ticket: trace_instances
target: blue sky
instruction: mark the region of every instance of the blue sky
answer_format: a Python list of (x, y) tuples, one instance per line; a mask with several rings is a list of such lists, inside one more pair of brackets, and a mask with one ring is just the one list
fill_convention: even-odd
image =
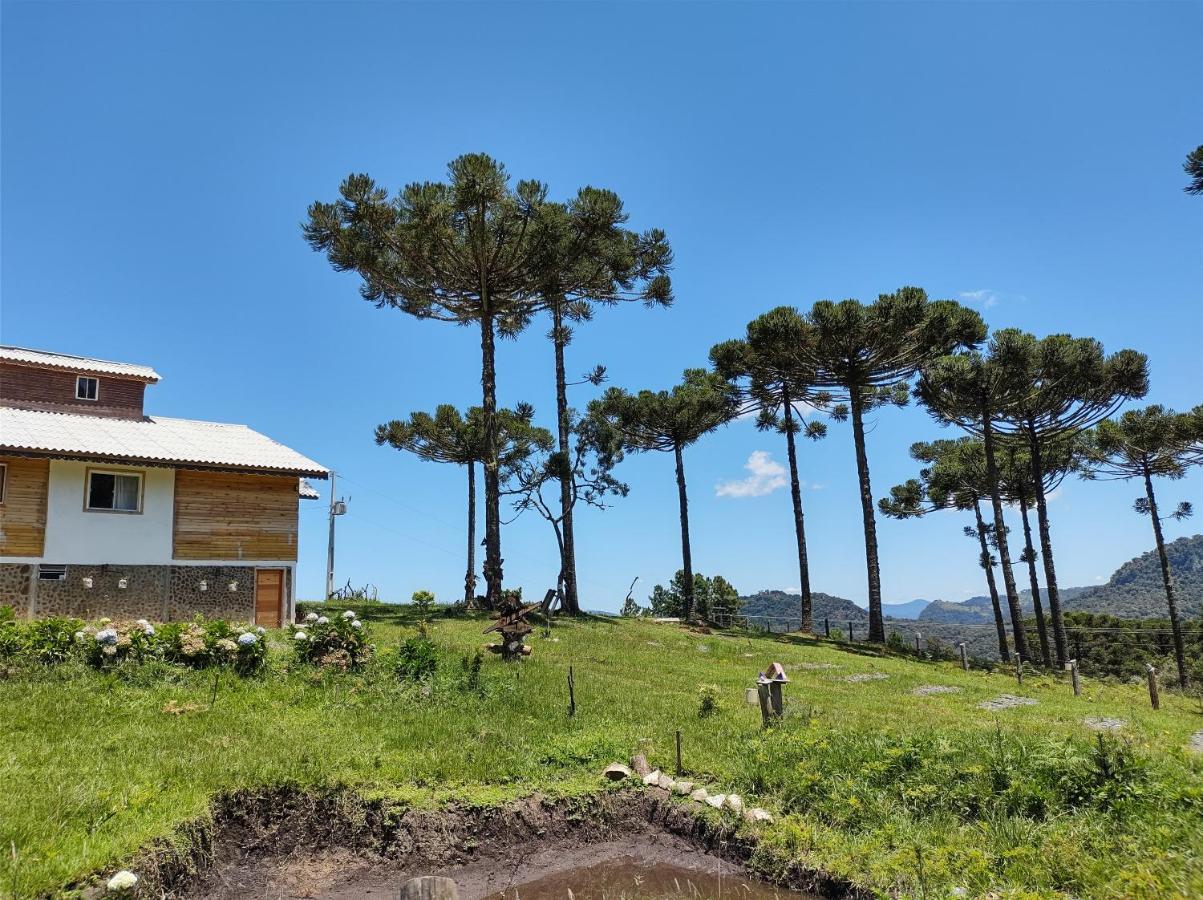
[[(346, 173), (365, 171), (387, 186), (443, 177), (446, 162), (462, 152), (485, 151), (564, 198), (586, 183), (616, 189), (638, 227), (663, 226), (675, 248), (675, 308), (603, 310), (569, 348), (572, 370), (607, 364), (615, 385), (664, 388), (760, 312), (779, 304), (875, 295), (907, 283), (976, 305), (993, 326), (1098, 336), (1110, 350), (1133, 346), (1151, 356), (1152, 400), (1183, 408), (1199, 403), (1199, 343), (1203, 314), (1203, 198), (1184, 195), (1183, 157), (1203, 140), (1203, 5), (1197, 3), (587, 4), (4, 3), (2, 9), (2, 341), (154, 365), (164, 380), (147, 394), (150, 413), (246, 423), (342, 472), (351, 513), (340, 521), (337, 579), (376, 583), (389, 599), (426, 587), (449, 599), (462, 590), (464, 473), (374, 446), (373, 425), (416, 409), (479, 402), (478, 333), (375, 309), (358, 298), (356, 277), (335, 272), (301, 240), (299, 224), (312, 200), (332, 198)], [(719, 490), (758, 471), (765, 489), (785, 457), (782, 441), (740, 421), (687, 451), (696, 569), (724, 575), (743, 591), (797, 586), (788, 491)], [(609, 511), (580, 515), (579, 563), (586, 606), (615, 610), (636, 575), (640, 598), (680, 565), (672, 457), (651, 453), (622, 464), (632, 494)], [(826, 441), (802, 448), (814, 588), (862, 602), (867, 594), (850, 429), (834, 424)], [(1151, 544), (1148, 522), (1129, 509), (1137, 486), (1067, 483), (1051, 506), (1061, 584), (1093, 584)], [(980, 570), (955, 514), (879, 526), (885, 599), (963, 598), (983, 590)], [(545, 418), (554, 404), (551, 349), (541, 322), (499, 353), (500, 400), (532, 402)], [(881, 411), (868, 438), (875, 496), (914, 473), (908, 444), (941, 434), (920, 408)], [(537, 596), (555, 581), (554, 546), (546, 523), (531, 517), (505, 530), (506, 580)], [(319, 597), (324, 579), (324, 503), (311, 502), (302, 511), (300, 594)], [(1203, 500), (1203, 476), (1161, 486), (1164, 501)], [(1171, 538), (1200, 527), (1170, 524)]]

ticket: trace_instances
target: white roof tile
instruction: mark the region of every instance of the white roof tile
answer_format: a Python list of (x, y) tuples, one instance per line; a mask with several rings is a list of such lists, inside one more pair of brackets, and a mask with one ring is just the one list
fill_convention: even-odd
[(0, 345), (0, 361), (48, 367), (69, 371), (110, 375), (140, 379), (150, 382), (158, 382), (159, 374), (151, 367), (127, 363), (109, 361), (4, 345)]
[(243, 425), (159, 417), (130, 419), (6, 408), (0, 408), (0, 453), (6, 450), (67, 458), (141, 461), (153, 463), (208, 466), (293, 474), (324, 478), (329, 470), (312, 460)]
[(320, 494), (316, 488), (303, 478), (299, 480), (299, 494), (302, 499), (320, 499)]

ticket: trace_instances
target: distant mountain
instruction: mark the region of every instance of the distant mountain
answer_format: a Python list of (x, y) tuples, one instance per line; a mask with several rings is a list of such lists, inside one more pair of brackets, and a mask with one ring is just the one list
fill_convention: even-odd
[[(771, 622), (772, 630), (795, 630), (800, 627), (800, 595), (777, 590), (764, 590), (752, 595), (741, 597), (741, 613), (751, 618), (752, 624), (764, 624), (767, 628)], [(858, 623), (868, 622), (868, 612), (848, 600), (819, 592), (813, 592), (813, 619), (816, 627), (821, 627), (824, 618), (828, 618), (833, 627), (850, 621)], [(763, 617), (760, 623), (754, 617)]]
[[(1083, 589), (1065, 604), (1066, 610), (1108, 614), (1124, 618), (1162, 618), (1167, 615), (1166, 602), (1159, 561), (1154, 549), (1121, 565), (1106, 584)], [(1177, 539), (1166, 546), (1181, 612), (1184, 618), (1198, 617), (1203, 603), (1203, 534)]]
[(916, 599), (901, 603), (883, 603), (883, 616), (901, 619), (916, 619), (921, 617), (923, 612), (932, 602), (924, 599)]
[[(965, 624), (969, 625), (988, 624), (993, 621), (992, 605), (988, 597), (975, 597), (961, 603), (938, 600), (933, 602), (924, 608), (917, 618), (919, 623)], [(985, 601), (984, 605), (977, 601)]]

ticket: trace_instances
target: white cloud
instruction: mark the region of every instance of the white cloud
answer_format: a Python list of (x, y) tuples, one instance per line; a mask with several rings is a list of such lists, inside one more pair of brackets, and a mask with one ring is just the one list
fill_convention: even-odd
[(747, 478), (717, 483), (715, 490), (716, 496), (739, 498), (764, 496), (786, 486), (785, 467), (773, 460), (769, 451), (757, 450), (751, 453), (743, 468), (751, 473)]
[(984, 309), (988, 309), (994, 307), (999, 301), (999, 295), (995, 291), (988, 289), (979, 289), (979, 290), (960, 292), (960, 298), (975, 305), (979, 305)]

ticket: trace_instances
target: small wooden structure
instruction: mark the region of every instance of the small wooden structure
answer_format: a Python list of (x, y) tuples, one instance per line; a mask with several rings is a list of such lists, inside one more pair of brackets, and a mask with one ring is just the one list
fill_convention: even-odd
[(757, 692), (762, 715), (763, 724), (768, 727), (774, 719), (780, 719), (783, 715), (783, 704), (782, 685), (789, 682), (790, 678), (785, 674), (784, 667), (778, 662), (773, 662), (765, 672), (759, 674), (757, 681)]
[(540, 603), (523, 604), (521, 590), (503, 591), (502, 597), (494, 613), (496, 621), (485, 629), (483, 633), (488, 634), (496, 631), (499, 635), (499, 643), (488, 645), (490, 651), (501, 655), (503, 659), (510, 660), (518, 659), (532, 652), (532, 648), (524, 644), (526, 636), (533, 631), (533, 627), (526, 617), (533, 611), (540, 608)]

